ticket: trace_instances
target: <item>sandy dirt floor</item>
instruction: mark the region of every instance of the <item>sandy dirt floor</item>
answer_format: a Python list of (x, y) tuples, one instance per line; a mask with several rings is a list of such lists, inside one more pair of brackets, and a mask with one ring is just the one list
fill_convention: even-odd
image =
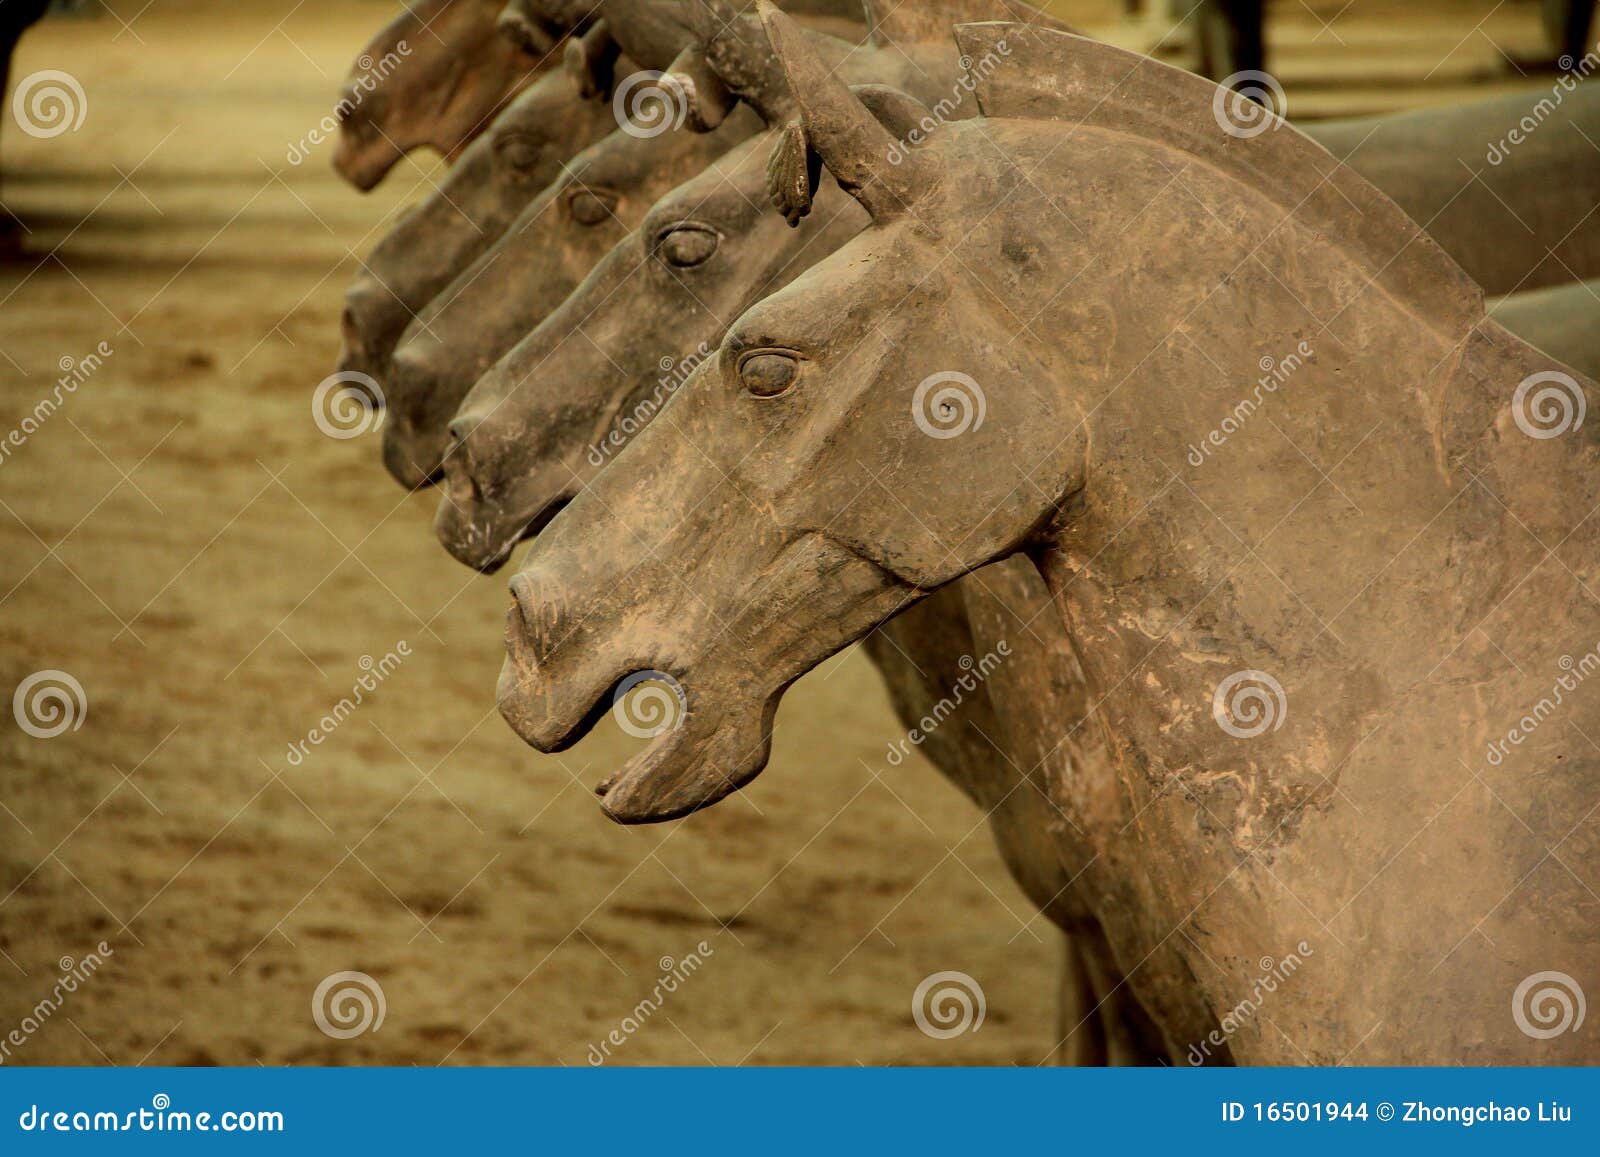
[[(38, 739), (0, 715), (0, 1037), (29, 1021), (62, 972), (106, 942), (105, 964), (0, 1060), (18, 1064), (577, 1064), (692, 952), (700, 968), (612, 1052), (616, 1063), (1036, 1064), (1053, 1047), (1058, 938), (1009, 881), (977, 812), (918, 757), (891, 768), (885, 749), (903, 734), (869, 663), (853, 650), (801, 682), (784, 703), (771, 766), (749, 791), (684, 823), (625, 830), (604, 820), (589, 789), (638, 744), (610, 722), (564, 757), (541, 757), (520, 743), (494, 711), (505, 579), (470, 575), (435, 545), (432, 494), (405, 498), (380, 470), (375, 438), (335, 441), (312, 423), (309, 393), (334, 367), (340, 297), (361, 252), (439, 175), (435, 161), (408, 162), (365, 198), (337, 181), (324, 143), (297, 167), (285, 155), (325, 113), (345, 67), (392, 2), (199, 4), (163, 0), (96, 21), (50, 21), (23, 40), (12, 75), (64, 68), (84, 83), (88, 114), (79, 130), (46, 140), (23, 137), (6, 112), (3, 199), (28, 224), (32, 261), (0, 270), (0, 437), (102, 344), (111, 351), (43, 425), (0, 459), (0, 689), (6, 695), (36, 671), (66, 671), (84, 688), (78, 728)], [(1458, 99), (1507, 83), (1500, 46), (1537, 47), (1537, 11), (1527, 4), (1363, 4), (1348, 13), (1322, 2), (1276, 8), (1273, 35), (1291, 97), (1311, 116)], [(914, 1026), (910, 1000), (919, 980), (956, 969), (981, 983), (988, 1011), (981, 1030), (937, 1041)], [(387, 1010), (378, 1030), (335, 1040), (313, 1021), (313, 993), (326, 976), (354, 969), (376, 978)], [(295, 766), (287, 754), (381, 657), (403, 644), (410, 653), (330, 739)], [(1108, 20), (1111, 6), (1057, 5), (1072, 19)]]

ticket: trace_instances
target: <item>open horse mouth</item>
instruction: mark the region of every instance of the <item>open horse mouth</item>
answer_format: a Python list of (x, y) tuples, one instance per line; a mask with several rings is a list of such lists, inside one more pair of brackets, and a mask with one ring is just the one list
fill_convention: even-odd
[[(536, 537), (571, 500), (567, 493), (557, 493), (529, 516), (525, 512), (527, 504), (521, 504), (515, 516), (491, 499), (486, 499), (472, 469), (470, 445), (456, 433), (452, 424), (452, 436), (443, 460), (440, 504), (433, 523), (437, 539), (456, 560), (484, 574), (493, 574), (506, 565), (519, 542)], [(553, 494), (556, 488), (545, 486), (540, 493)]]
[(765, 765), (769, 735), (758, 728), (753, 732), (724, 722), (709, 729), (695, 727), (687, 717), (681, 725), (663, 734), (596, 788), (604, 813), (621, 824), (653, 823), (679, 818), (709, 806), (749, 783)]
[[(595, 788), (605, 814), (621, 824), (655, 823), (680, 818), (717, 802), (751, 781), (767, 763), (775, 703), (745, 702), (742, 695), (729, 696), (717, 710), (702, 706), (679, 677), (634, 661), (612, 664), (580, 658), (572, 663), (541, 663), (533, 641), (541, 637), (520, 575), (512, 582), (515, 595), (507, 620), (507, 657), (500, 676), (497, 697), (502, 715), (525, 742), (546, 753), (564, 750), (584, 737), (609, 710), (627, 733), (653, 741)], [(654, 699), (654, 706), (639, 708), (626, 694), (637, 687)]]
[(497, 573), (510, 559), (518, 544), (538, 535), (569, 501), (565, 496), (549, 503), (530, 519), (513, 523), (492, 513), (469, 501), (460, 501), (454, 490), (454, 481), (447, 458), (443, 476), (443, 495), (435, 519), (435, 532), (439, 541), (456, 560), (486, 575)]

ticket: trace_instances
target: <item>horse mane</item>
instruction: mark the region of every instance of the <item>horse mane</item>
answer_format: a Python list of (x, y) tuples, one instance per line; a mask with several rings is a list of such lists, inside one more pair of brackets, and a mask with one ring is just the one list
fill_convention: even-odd
[(1023, 27), (1038, 26), (1064, 32), (1076, 32), (1069, 25), (1021, 0), (862, 0), (870, 43), (876, 45), (942, 42), (953, 26), (1008, 16)]
[[(1284, 206), (1286, 214), (1354, 256), (1363, 267), (1378, 270), (1369, 280), (1433, 328), (1447, 332), (1452, 342), (1484, 318), (1483, 290), (1392, 200), (1306, 135), (1266, 110), (1251, 106), (1277, 123), (1251, 137), (1232, 136), (1221, 129), (1212, 105), (1221, 89), (1208, 80), (1146, 57), (1076, 35), (1010, 22), (986, 22), (957, 26), (954, 35), (963, 57), (978, 63), (968, 70), (980, 109), (986, 117), (1065, 121), (1138, 136), (1178, 148)], [(1279, 223), (1263, 221), (1263, 233)]]

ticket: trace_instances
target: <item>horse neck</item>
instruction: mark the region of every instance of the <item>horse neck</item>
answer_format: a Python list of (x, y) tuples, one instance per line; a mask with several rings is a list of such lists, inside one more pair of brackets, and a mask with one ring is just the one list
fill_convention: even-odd
[[(1083, 299), (1110, 305), (1102, 388), (1083, 406), (1094, 452), (1072, 516), (1033, 552), (1085, 671), (1094, 720), (1112, 756), (1115, 804), (1089, 825), (1112, 874), (1133, 889), (1122, 951), (1153, 950), (1203, 908), (1211, 931), (1226, 926), (1207, 952), (1240, 962), (1281, 956), (1308, 935), (1332, 953), (1304, 904), (1327, 918), (1349, 900), (1325, 881), (1360, 874), (1372, 846), (1403, 847), (1421, 821), (1408, 811), (1356, 814), (1340, 782), (1364, 799), (1418, 798), (1467, 777), (1486, 736), (1518, 718), (1562, 655), (1589, 649), (1600, 636), (1600, 609), (1583, 592), (1600, 538), (1588, 514), (1600, 503), (1600, 471), (1588, 428), (1549, 439), (1526, 435), (1512, 403), (1519, 382), (1538, 372), (1565, 372), (1592, 399), (1596, 387), (1487, 320), (1454, 335), (1392, 297), (1322, 302), (1347, 281), (1254, 290), (1199, 318), (1179, 286), (1174, 294), (1198, 338), (1140, 331), (1136, 309), (1118, 311), (1114, 269), (1104, 286), (1087, 286)], [(1572, 782), (1554, 776), (1531, 785), (1521, 812), (1562, 814), (1595, 784), (1569, 762)], [(1512, 810), (1500, 809), (1479, 829), (1437, 834), (1493, 854), (1524, 834)], [(1460, 884), (1444, 873), (1407, 880), (1420, 898), (1436, 890), (1437, 910), (1456, 919)], [(1402, 955), (1442, 928), (1377, 928), (1371, 946)], [(1399, 982), (1362, 996), (1380, 1016), (1400, 1003)], [(1062, 379), (1063, 390), (1079, 388), (1090, 372), (1080, 361)], [(1249, 984), (1245, 966), (1215, 997)], [(1253, 688), (1264, 714), (1241, 713)], [(1216, 976), (1216, 967), (1196, 957), (1195, 973)], [(1504, 655), (1518, 651), (1526, 682)], [(1208, 436), (1234, 418), (1218, 445)]]

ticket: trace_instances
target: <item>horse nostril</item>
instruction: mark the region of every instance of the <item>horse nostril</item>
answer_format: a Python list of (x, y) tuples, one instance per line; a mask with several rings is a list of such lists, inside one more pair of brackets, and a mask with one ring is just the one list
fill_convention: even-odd
[(464, 445), (469, 437), (480, 423), (481, 419), (475, 416), (463, 415), (458, 415), (448, 424), (448, 431), (453, 447)]

